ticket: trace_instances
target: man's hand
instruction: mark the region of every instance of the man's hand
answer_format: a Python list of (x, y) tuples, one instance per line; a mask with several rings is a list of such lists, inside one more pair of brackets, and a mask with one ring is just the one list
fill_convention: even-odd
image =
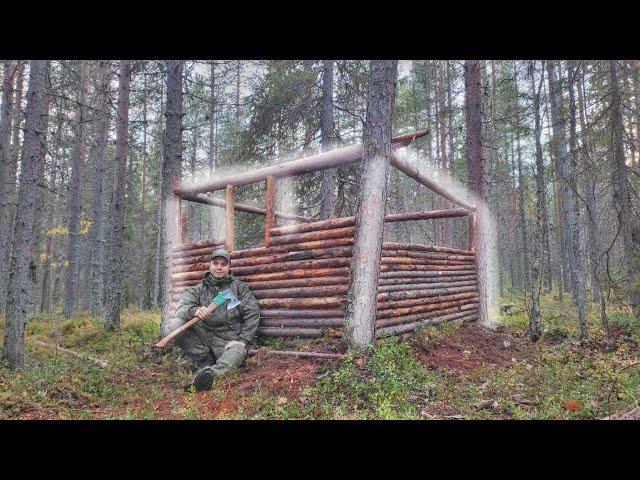
[(201, 307), (197, 309), (195, 313), (195, 317), (200, 318), (198, 319), (203, 320), (207, 319), (210, 316), (211, 312), (209, 311), (207, 307)]

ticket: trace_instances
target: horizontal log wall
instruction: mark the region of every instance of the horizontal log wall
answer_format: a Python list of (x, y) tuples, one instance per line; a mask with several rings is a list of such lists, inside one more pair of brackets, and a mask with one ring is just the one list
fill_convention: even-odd
[[(270, 246), (231, 252), (231, 266), (233, 274), (248, 285), (258, 301), (262, 313), (258, 335), (307, 338), (341, 335), (344, 319), (349, 278), (349, 269), (353, 246), (353, 217), (307, 223), (288, 227), (271, 228)], [(474, 254), (468, 250), (428, 245), (385, 242), (382, 249), (378, 291), (377, 337), (406, 333), (421, 325), (460, 319), (468, 322), (477, 316), (478, 293)], [(196, 242), (182, 245), (175, 249), (171, 265), (172, 291), (172, 312), (184, 291), (200, 283), (208, 269), (211, 252), (223, 244), (224, 240)]]

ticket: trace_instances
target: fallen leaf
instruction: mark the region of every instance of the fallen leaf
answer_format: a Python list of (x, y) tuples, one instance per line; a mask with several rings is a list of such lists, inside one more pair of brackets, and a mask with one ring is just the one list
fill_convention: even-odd
[(575, 411), (579, 411), (583, 408), (581, 403), (575, 400), (570, 400), (566, 402), (564, 406), (565, 410), (575, 412)]

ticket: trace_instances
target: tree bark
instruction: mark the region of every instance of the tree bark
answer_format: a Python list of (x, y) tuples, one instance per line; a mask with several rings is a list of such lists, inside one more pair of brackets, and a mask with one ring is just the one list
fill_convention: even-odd
[(579, 229), (580, 223), (580, 208), (577, 178), (578, 173), (577, 150), (576, 107), (574, 85), (576, 79), (574, 61), (568, 60), (567, 65), (570, 113), (570, 155), (569, 174), (568, 178), (571, 203), (568, 207), (570, 211), (569, 218), (571, 225), (570, 231), (571, 235), (570, 240), (571, 258), (573, 267), (571, 271), (571, 280), (574, 288), (575, 302), (577, 307), (581, 341), (587, 340), (588, 328), (585, 309), (585, 290), (583, 260), (580, 247)]
[(513, 60), (513, 67), (515, 95), (514, 103), (515, 107), (515, 120), (516, 142), (518, 177), (518, 209), (521, 227), (522, 246), (524, 281), (526, 289), (532, 299), (534, 294), (533, 291), (534, 286), (530, 275), (529, 254), (529, 238), (525, 212), (525, 193), (524, 178), (522, 168), (521, 148), (520, 137), (520, 129), (518, 87), (517, 81), (518, 77), (517, 72), (516, 62)]
[(128, 117), (131, 74), (131, 60), (121, 60), (119, 68), (119, 83), (117, 107), (116, 130), (115, 175), (110, 224), (112, 236), (108, 260), (107, 305), (106, 303), (105, 329), (115, 331), (120, 329), (120, 318), (123, 276), (124, 232), (124, 218), (127, 152)]
[(595, 194), (597, 178), (595, 174), (596, 167), (593, 159), (592, 138), (586, 107), (585, 89), (583, 84), (584, 80), (584, 66), (582, 66), (577, 84), (578, 88), (578, 96), (579, 114), (581, 129), (581, 136), (583, 145), (582, 152), (582, 170), (584, 171), (582, 185), (584, 192), (586, 211), (583, 222), (587, 237), (588, 257), (593, 301), (599, 305), (602, 285), (599, 269), (600, 255), (598, 226), (596, 208), (596, 199)]
[[(5, 245), (9, 245), (13, 242), (11, 235), (15, 226), (15, 222), (17, 210), (17, 196), (16, 192), (17, 178), (17, 169), (19, 161), (20, 151), (20, 135), (23, 116), (22, 105), (25, 62), (19, 60), (15, 73), (15, 88), (13, 97), (11, 121), (12, 121), (12, 133), (9, 162), (7, 166), (7, 175), (5, 179), (5, 207), (2, 220), (7, 226), (7, 230), (9, 238)], [(7, 267), (10, 262), (10, 245), (5, 249), (5, 260)], [(0, 309), (3, 306), (6, 295), (3, 295), (0, 299)], [(6, 286), (7, 278), (7, 273), (5, 269), (4, 281)]]
[(562, 196), (561, 206), (563, 222), (562, 231), (562, 241), (566, 257), (565, 264), (570, 266), (569, 271), (570, 284), (574, 301), (578, 310), (580, 329), (580, 341), (585, 340), (587, 334), (584, 307), (584, 299), (578, 245), (577, 225), (576, 196), (574, 171), (575, 157), (575, 104), (573, 96), (572, 68), (569, 64), (570, 122), (570, 151), (568, 155), (566, 144), (565, 122), (561, 110), (562, 106), (561, 91), (557, 77), (555, 62), (551, 61), (547, 64), (553, 132), (553, 144), (556, 160), (556, 165)]
[(173, 61), (167, 61), (166, 129), (165, 127), (162, 172), (161, 201), (161, 216), (160, 233), (161, 237), (160, 260), (160, 273), (162, 293), (161, 336), (166, 336), (169, 332), (169, 308), (171, 301), (171, 271), (170, 264), (173, 247), (179, 243), (180, 235), (179, 227), (180, 205), (179, 199), (173, 192), (175, 185), (181, 178), (182, 150), (182, 107), (183, 61)]
[[(331, 60), (325, 60), (323, 70), (323, 89), (322, 104), (321, 127), (321, 148), (323, 152), (332, 149), (332, 143), (334, 127), (333, 102), (333, 66), (334, 62)], [(320, 190), (321, 201), (320, 212), (320, 220), (328, 219), (333, 217), (335, 212), (334, 205), (335, 177), (335, 169), (328, 169), (323, 172), (323, 178)]]
[(148, 240), (147, 237), (147, 218), (146, 207), (147, 185), (147, 167), (148, 163), (147, 140), (147, 122), (148, 118), (147, 111), (148, 95), (146, 63), (143, 63), (143, 145), (142, 157), (143, 162), (141, 175), (142, 179), (140, 203), (139, 235), (138, 240), (138, 249), (140, 253), (140, 263), (138, 269), (138, 306), (142, 309), (148, 309), (151, 305), (149, 282), (150, 277), (147, 249)]
[(99, 78), (96, 87), (97, 93), (98, 123), (96, 135), (97, 143), (94, 153), (95, 163), (95, 178), (93, 184), (93, 224), (91, 228), (89, 243), (91, 250), (91, 271), (90, 280), (91, 284), (90, 303), (90, 312), (92, 316), (100, 316), (103, 311), (103, 296), (104, 286), (103, 281), (105, 273), (104, 266), (104, 250), (105, 244), (104, 227), (105, 184), (107, 165), (107, 150), (110, 121), (109, 104), (109, 93), (110, 65), (108, 61), (100, 61), (98, 73)]
[(396, 93), (397, 61), (375, 61), (371, 61), (368, 88), (367, 112), (363, 137), (363, 154), (361, 184), (358, 202), (354, 240), (354, 250), (350, 272), (350, 280), (345, 321), (345, 337), (350, 345), (363, 349), (374, 344), (375, 339), (376, 297), (376, 288), (380, 266), (380, 256), (383, 238), (387, 179), (391, 149), (392, 122)]
[(8, 285), (7, 307), (3, 348), (3, 358), (13, 370), (24, 367), (24, 337), (28, 311), (29, 293), (35, 286), (29, 277), (30, 249), (30, 238), (32, 234), (38, 188), (37, 183), (38, 170), (44, 160), (43, 151), (44, 115), (47, 66), (47, 61), (31, 61), (25, 118), (24, 142), (21, 158), (20, 184), (18, 198), (18, 209), (21, 213), (16, 219), (14, 231)]
[[(36, 205), (32, 232), (31, 237), (31, 248), (30, 255), (29, 274), (34, 287), (29, 293), (29, 313), (34, 312), (38, 304), (39, 294), (38, 288), (39, 284), (38, 275), (40, 262), (40, 245), (42, 240), (43, 220), (43, 213), (45, 209), (45, 198), (47, 193), (47, 189), (45, 179), (45, 172), (46, 162), (43, 161), (39, 166), (37, 174), (37, 182), (38, 190), (36, 194)], [(52, 95), (51, 88), (50, 77), (47, 73), (45, 76), (45, 93), (43, 109), (44, 113), (42, 147), (42, 157), (45, 158), (47, 150), (47, 137), (49, 114), (49, 109)]]
[[(63, 133), (63, 115), (58, 115), (55, 139), (54, 155), (51, 157), (53, 162), (49, 184), (50, 198), (47, 208), (47, 225), (46, 230), (48, 231), (53, 228), (55, 216), (55, 197), (52, 193), (56, 191), (58, 164), (61, 155), (60, 150)], [(42, 280), (42, 289), (39, 312), (50, 312), (51, 306), (51, 285), (52, 281), (51, 276), (52, 248), (53, 236), (49, 234), (46, 235)]]
[(540, 295), (542, 280), (541, 272), (543, 261), (545, 218), (545, 196), (544, 169), (541, 139), (540, 104), (540, 90), (544, 75), (541, 71), (539, 88), (536, 90), (535, 82), (535, 60), (531, 67), (531, 89), (533, 100), (534, 120), (535, 152), (536, 172), (535, 176), (536, 184), (536, 221), (534, 227), (534, 233), (532, 263), (532, 277), (531, 306), (529, 327), (531, 340), (535, 342), (541, 337), (540, 312)]
[(16, 69), (16, 62), (5, 62), (2, 83), (2, 104), (0, 112), (0, 313), (4, 312), (6, 296), (6, 286), (8, 270), (8, 261), (11, 247), (10, 233), (13, 229), (9, 221), (8, 211), (10, 207), (9, 184), (12, 180), (11, 173), (11, 126), (12, 118), (13, 86)]
[(478, 316), (481, 324), (488, 322), (488, 302), (486, 288), (487, 273), (486, 256), (486, 228), (484, 197), (484, 160), (482, 138), (481, 86), (480, 65), (479, 60), (466, 60), (464, 66), (465, 94), (465, 118), (467, 137), (466, 143), (468, 176), (469, 180), (469, 189), (477, 208), (476, 231), (476, 243), (475, 247), (479, 294)]
[(85, 142), (86, 102), (88, 71), (88, 65), (87, 61), (81, 61), (79, 67), (79, 75), (78, 92), (75, 115), (74, 138), (74, 148), (72, 158), (72, 171), (69, 183), (68, 212), (68, 241), (67, 256), (68, 264), (65, 276), (65, 305), (63, 311), (64, 318), (71, 318), (77, 306), (79, 265), (81, 242), (80, 234), (82, 181), (84, 176), (84, 160)]
[[(212, 59), (210, 67), (210, 96), (209, 125), (209, 173), (212, 177), (217, 169), (217, 129), (216, 104), (215, 83), (215, 61)], [(212, 206), (209, 210), (209, 238), (213, 238), (216, 234), (216, 224), (215, 220), (216, 216), (215, 207)]]
[(616, 211), (619, 228), (619, 234), (621, 238), (624, 254), (624, 265), (626, 276), (626, 284), (627, 294), (632, 311), (636, 317), (640, 316), (640, 290), (636, 285), (636, 278), (637, 274), (635, 264), (636, 254), (632, 237), (632, 217), (631, 201), (623, 143), (624, 129), (622, 118), (620, 90), (616, 62), (611, 59), (609, 66), (611, 93), (611, 125), (612, 133), (611, 138), (612, 178), (614, 205)]

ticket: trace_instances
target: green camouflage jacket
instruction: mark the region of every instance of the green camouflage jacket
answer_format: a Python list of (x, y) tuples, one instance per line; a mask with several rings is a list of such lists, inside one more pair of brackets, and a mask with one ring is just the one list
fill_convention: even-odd
[(216, 308), (211, 316), (200, 323), (206, 332), (226, 340), (240, 340), (246, 344), (251, 342), (254, 338), (258, 329), (260, 314), (258, 303), (246, 284), (236, 278), (231, 274), (221, 279), (215, 279), (208, 271), (202, 282), (194, 287), (189, 289), (184, 292), (176, 309), (175, 315), (186, 322), (193, 318), (198, 307), (208, 307), (218, 293), (228, 289), (236, 295), (241, 302), (237, 307), (227, 311), (226, 304)]

